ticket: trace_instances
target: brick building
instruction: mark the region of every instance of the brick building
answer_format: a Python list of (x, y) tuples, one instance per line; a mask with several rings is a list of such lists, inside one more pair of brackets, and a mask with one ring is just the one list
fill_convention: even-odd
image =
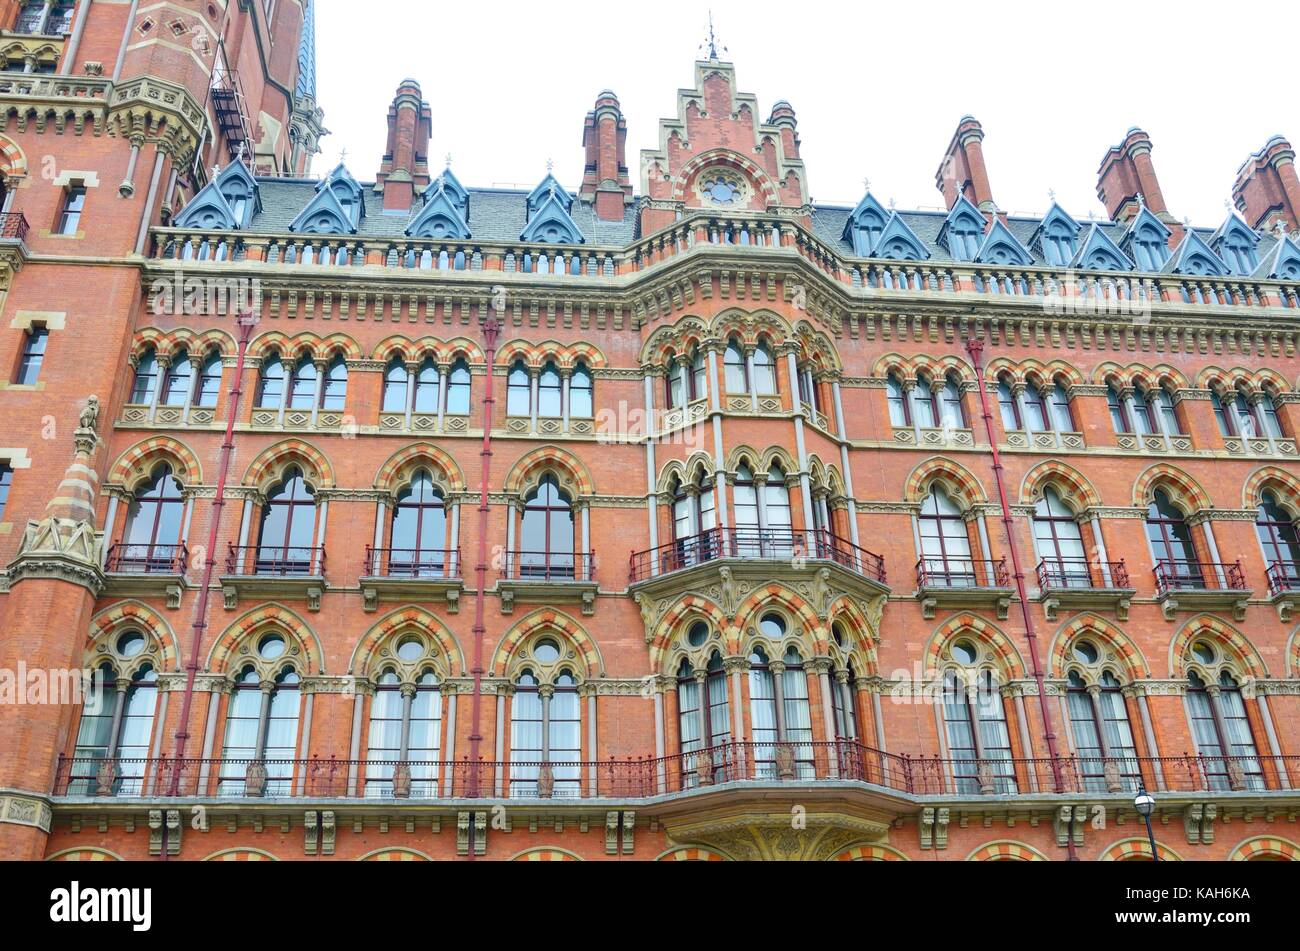
[[(778, 101), (765, 119), (728, 62), (701, 60), (635, 172), (618, 97), (604, 90), (583, 120), (583, 175), (575, 193), (548, 171), (533, 190), (475, 189), (428, 156), (448, 143), (414, 79), (397, 88), (380, 168), (308, 177), (325, 118), (316, 103), (313, 13), (306, 0), (0, 3), (0, 170), (3, 174), (0, 471), (0, 857), (32, 859), (984, 859), (1151, 858), (1134, 792), (1154, 792), (1156, 845), (1165, 859), (1300, 858), (1300, 638), (1297, 634), (1300, 394), (1300, 188), (1290, 144), (1275, 137), (1240, 167), (1227, 220), (1195, 227), (1165, 205), (1148, 135), (1135, 128), (1101, 158), (1098, 189), (1109, 219), (1078, 221), (1060, 206), (1031, 219), (999, 211), (974, 118), (962, 118), (935, 177), (946, 211), (896, 211), (866, 194), (853, 209), (812, 204), (794, 108)], [(78, 697), (59, 671), (97, 673)]]

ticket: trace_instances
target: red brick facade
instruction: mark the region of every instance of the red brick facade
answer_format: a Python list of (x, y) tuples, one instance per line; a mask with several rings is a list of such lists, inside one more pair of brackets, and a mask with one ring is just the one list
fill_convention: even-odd
[[(0, 672), (111, 669), (101, 720), (77, 703), (0, 702), (0, 858), (451, 859), (1122, 859), (1151, 853), (1132, 798), (1140, 782), (1157, 796), (1157, 843), (1165, 859), (1300, 858), (1300, 645), (1294, 520), (1300, 511), (1300, 283), (1291, 271), (1294, 153), (1278, 138), (1243, 167), (1236, 189), (1257, 268), (1231, 272), (1231, 241), (1169, 223), (1164, 269), (1050, 265), (1048, 223), (1000, 215), (976, 120), (963, 117), (936, 180), (952, 215), (884, 212), (876, 233), (859, 210), (812, 206), (793, 107), (778, 102), (765, 121), (727, 63), (703, 61), (631, 177), (618, 97), (602, 91), (584, 122), (585, 167), (577, 195), (548, 180), (530, 196), (470, 188), (428, 166), (438, 118), (410, 79), (396, 92), (383, 168), (359, 186), (339, 168), (320, 184), (305, 179), (322, 118), (298, 64), (305, 3), (283, 0), (196, 12), (187, 4), (96, 4), (53, 39), (56, 72), (0, 73), (4, 294), (0, 322), (0, 462), (11, 481), (0, 520)], [(1167, 216), (1145, 132), (1106, 153), (1099, 187), (1116, 235)], [(238, 227), (200, 227), (178, 217), (224, 187), (237, 160), (253, 166), (256, 207)], [(234, 307), (182, 308), (186, 282), (246, 281), (257, 318), (244, 349)], [(957, 253), (963, 201), (980, 217), (979, 254)], [(860, 253), (854, 227), (883, 250), (892, 235), (917, 254)], [(47, 331), (40, 371), (24, 383), (24, 353)], [(76, 228), (60, 228), (73, 189), (87, 196)], [(311, 224), (316, 201), (343, 226), (330, 232)], [(1204, 243), (1223, 273), (1188, 265)], [(1071, 252), (1111, 238), (1080, 227)], [(221, 452), (235, 398), (232, 448)]]

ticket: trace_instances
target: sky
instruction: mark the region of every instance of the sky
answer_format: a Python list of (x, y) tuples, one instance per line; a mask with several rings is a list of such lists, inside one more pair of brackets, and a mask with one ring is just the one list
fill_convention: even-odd
[[(874, 196), (903, 208), (939, 208), (943, 202), (933, 179), (958, 120), (967, 113), (980, 119), (994, 200), (1009, 213), (1040, 214), (1055, 199), (1078, 220), (1106, 214), (1096, 195), (1096, 173), (1105, 151), (1138, 125), (1151, 135), (1155, 165), (1169, 211), (1203, 226), (1221, 222), (1238, 167), (1276, 133), (1300, 143), (1300, 115), (1284, 42), (1270, 53), (1266, 38), (1293, 33), (1300, 20), (1295, 0), (1256, 0), (1248, 5), (1154, 0), (1091, 0), (1086, 4), (912, 0), (903, 4), (713, 0), (712, 11), (720, 58), (735, 65), (739, 91), (756, 94), (762, 119), (780, 98), (794, 105), (811, 195), (816, 203), (854, 205), (869, 178)], [(317, 0), (318, 98), (329, 130), (313, 170), (322, 175), (343, 155), (360, 180), (373, 180), (385, 145), (387, 108), (403, 78), (416, 78), (433, 113), (430, 166), (440, 167), (449, 153), (458, 178), (469, 187), (535, 186), (553, 159), (556, 177), (575, 190), (582, 176), (582, 122), (602, 88), (616, 91), (628, 124), (627, 152), (635, 190), (641, 150), (658, 147), (658, 119), (675, 115), (677, 89), (691, 86), (708, 25), (708, 7), (678, 0), (645, 3), (510, 2), (450, 4), (420, 0)]]

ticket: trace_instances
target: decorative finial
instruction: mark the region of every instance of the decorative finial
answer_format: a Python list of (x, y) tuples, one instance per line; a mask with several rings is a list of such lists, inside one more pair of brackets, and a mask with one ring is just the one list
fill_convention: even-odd
[(237, 152), (236, 160), (242, 164), (245, 160), (247, 148), (247, 141), (240, 141)]
[(211, 172), (211, 177), (214, 181), (217, 178), (221, 171), (221, 167), (219, 163), (213, 165)]
[(1092, 210), (1088, 210), (1088, 217), (1089, 221), (1095, 221), (1095, 212)]
[(719, 48), (725, 53), (729, 51), (726, 46), (719, 47), (713, 25), (712, 14), (710, 9), (708, 16), (708, 33), (705, 42), (700, 46), (700, 50), (707, 50), (709, 61), (717, 61)]
[(1056, 198), (1056, 193), (1054, 188), (1049, 188), (1048, 191), (1049, 201), (1054, 203)]
[(869, 192), (871, 183), (869, 177), (865, 177), (862, 179), (864, 190), (864, 192)]
[(452, 153), (448, 152), (445, 157), (445, 168), (449, 169), (452, 162)]
[(548, 175), (552, 174), (554, 166), (553, 158), (548, 158), (546, 163), (546, 167)]
[(895, 200), (892, 196), (889, 198), (888, 205), (890, 211), (894, 211), (896, 206), (895, 204)]
[(347, 150), (345, 146), (344, 148), (340, 150), (339, 157), (339, 165), (345, 165), (347, 156)]
[(1140, 191), (1136, 192), (1136, 196), (1140, 209), (1145, 208), (1145, 198), (1144, 194)]
[(1279, 240), (1285, 238), (1287, 231), (1287, 219), (1280, 217), (1275, 220), (1273, 228), (1273, 235)]

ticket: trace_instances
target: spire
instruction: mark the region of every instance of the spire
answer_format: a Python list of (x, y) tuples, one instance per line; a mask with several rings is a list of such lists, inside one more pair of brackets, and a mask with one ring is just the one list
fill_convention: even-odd
[(708, 32), (705, 40), (700, 47), (701, 52), (707, 51), (709, 61), (714, 62), (719, 61), (718, 53), (720, 48), (723, 53), (729, 52), (727, 46), (719, 46), (713, 23), (711, 9), (708, 14)]

